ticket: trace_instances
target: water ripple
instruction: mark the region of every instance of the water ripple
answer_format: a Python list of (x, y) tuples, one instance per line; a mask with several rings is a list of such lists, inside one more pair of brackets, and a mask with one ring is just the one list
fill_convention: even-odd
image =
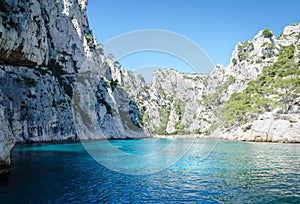
[[(206, 160), (197, 159), (197, 150), (202, 143), (198, 143), (178, 163), (163, 171), (154, 174), (135, 176), (126, 175), (114, 172), (102, 166), (93, 160), (84, 150), (80, 144), (75, 144), (28, 146), (17, 146), (12, 153), (12, 165), (11, 174), (0, 177), (0, 197), (1, 203), (110, 203), (245, 203), (300, 203), (300, 160), (300, 144), (241, 143), (235, 142), (219, 142), (214, 151)], [(114, 145), (129, 151), (138, 151), (131, 148), (140, 145), (147, 146), (147, 141), (113, 141)], [(154, 143), (159, 144), (160, 140), (155, 140)]]

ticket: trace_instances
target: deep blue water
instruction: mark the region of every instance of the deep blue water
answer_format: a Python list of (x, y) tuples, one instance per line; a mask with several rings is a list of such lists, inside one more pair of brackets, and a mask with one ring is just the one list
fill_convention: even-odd
[[(12, 152), (12, 166), (10, 174), (1, 176), (0, 183), (0, 203), (89, 203), (93, 202), (126, 203), (180, 203), (184, 202), (197, 203), (300, 203), (300, 144), (292, 144), (252, 143), (228, 142), (218, 142), (210, 155), (205, 159), (201, 158), (199, 151), (207, 141), (196, 141), (190, 150), (178, 162), (163, 170), (155, 173), (143, 175), (131, 175), (115, 172), (103, 166), (94, 160), (86, 151), (80, 143), (67, 144), (17, 145)], [(146, 155), (161, 151), (171, 140), (141, 140), (111, 141), (111, 144), (128, 154)], [(120, 155), (113, 153), (110, 158), (111, 162), (119, 162)], [(176, 145), (179, 150), (183, 143), (187, 144), (193, 142), (190, 140), (180, 140)], [(88, 143), (88, 145), (102, 146), (103, 141)], [(121, 165), (136, 166), (134, 162)], [(162, 158), (162, 163), (167, 161)], [(105, 154), (111, 154), (108, 150)]]

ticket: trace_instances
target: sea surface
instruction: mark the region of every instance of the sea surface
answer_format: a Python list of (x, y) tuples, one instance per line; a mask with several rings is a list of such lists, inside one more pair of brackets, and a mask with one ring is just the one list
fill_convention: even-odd
[[(144, 166), (143, 162), (138, 163), (121, 158), (124, 155), (106, 150), (103, 152), (104, 141), (97, 141), (85, 143), (59, 144), (25, 145), (18, 145), (13, 149), (11, 157), (12, 165), (10, 174), (0, 176), (0, 203), (300, 203), (300, 144), (254, 143), (220, 141), (216, 142), (199, 140), (194, 141), (186, 139), (179, 140), (155, 139), (146, 139), (144, 140), (117, 140), (109, 141), (110, 145), (128, 155), (155, 156), (155, 159), (148, 159)], [(122, 168), (108, 169), (109, 165), (97, 162), (86, 150), (86, 145), (101, 148), (92, 150), (95, 155), (102, 154), (113, 164), (119, 164), (131, 170), (126, 173), (122, 172)], [(170, 144), (173, 144), (171, 154), (178, 148), (182, 156), (173, 162), (166, 162), (165, 157), (160, 158), (160, 154), (165, 154), (164, 149), (170, 149)], [(185, 152), (181, 151), (183, 144), (189, 144), (193, 145)], [(203, 146), (209, 143), (214, 145), (208, 146), (211, 151), (203, 151)], [(151, 165), (161, 167), (152, 172)], [(150, 168), (149, 172), (144, 170)]]

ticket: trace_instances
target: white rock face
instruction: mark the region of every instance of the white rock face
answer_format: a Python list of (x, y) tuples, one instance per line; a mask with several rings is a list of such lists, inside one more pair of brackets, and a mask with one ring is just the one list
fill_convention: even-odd
[(0, 98), (0, 103), (5, 109), (6, 120), (10, 122), (11, 133), (18, 142), (33, 142), (44, 141), (65, 140), (69, 139), (72, 140), (76, 139), (74, 124), (72, 120), (72, 112), (71, 97), (66, 93), (67, 87), (71, 88), (72, 77), (66, 78), (64, 82), (60, 79), (65, 87), (62, 86), (57, 78), (53, 76), (52, 72), (45, 68), (41, 68), (37, 70), (25, 67), (9, 66), (0, 65), (0, 89), (4, 96)]
[[(248, 43), (253, 43), (254, 49), (248, 53), (247, 58), (235, 64), (231, 63), (226, 70), (226, 74), (234, 75), (238, 82), (228, 87), (227, 93), (223, 98), (224, 100), (228, 99), (231, 94), (235, 92), (240, 92), (246, 88), (249, 80), (254, 79), (261, 73), (264, 66), (272, 65), (277, 59), (276, 55), (281, 47), (293, 45), (295, 48), (295, 62), (299, 62), (300, 44), (300, 23), (291, 25), (284, 28), (283, 32), (279, 38), (271, 37), (263, 37), (263, 30), (256, 36), (253, 41), (249, 41)], [(300, 134), (299, 130), (300, 116), (299, 94), (288, 103), (290, 110), (288, 114), (285, 114), (282, 108), (278, 110), (274, 110), (261, 114), (259, 118), (240, 127), (234, 127), (225, 131), (220, 137), (225, 139), (247, 141), (252, 141), (285, 142), (300, 142)], [(238, 55), (238, 45), (232, 55), (232, 59), (236, 59)], [(294, 76), (299, 78), (300, 76)]]
[[(129, 75), (125, 70), (116, 67), (112, 61), (103, 56), (89, 27), (86, 11), (87, 0), (38, 1), (34, 0), (7, 0), (1, 2), (0, 15), (0, 119), (1, 124), (0, 139), (0, 171), (6, 171), (10, 163), (9, 154), (15, 142), (35, 142), (89, 139), (122, 138), (148, 137), (144, 134), (141, 124), (141, 115), (135, 103), (123, 89), (134, 90), (134, 86), (140, 86), (144, 80)], [(90, 77), (83, 79), (86, 81), (79, 81), (85, 75)]]
[(279, 45), (283, 46), (287, 46), (299, 42), (300, 24), (300, 23), (295, 23), (297, 24), (290, 25), (285, 27), (282, 33), (277, 42), (278, 42)]
[[(300, 37), (300, 23), (285, 27), (282, 36), (277, 39), (270, 30), (265, 30), (261, 31), (250, 41), (242, 42), (237, 44), (231, 58), (230, 63), (226, 68), (221, 65), (217, 65), (209, 75), (193, 74), (182, 74), (173, 70), (159, 69), (156, 71), (150, 85), (142, 87), (138, 95), (133, 95), (141, 109), (144, 109), (144, 123), (148, 131), (161, 134), (172, 133), (177, 133), (206, 132), (221, 113), (217, 112), (217, 108), (229, 99), (233, 93), (242, 92), (247, 86), (249, 81), (256, 79), (262, 72), (264, 66), (271, 66), (278, 58), (279, 50), (284, 46), (295, 45), (295, 51), (296, 61), (300, 59), (299, 41)], [(227, 130), (221, 137), (234, 140), (265, 141), (284, 141), (293, 142), (300, 141), (300, 137), (297, 130), (299, 118), (294, 117), (295, 121), (292, 125), (288, 119), (272, 119), (272, 126), (270, 123), (270, 130), (265, 128), (271, 121), (270, 117), (274, 117), (275, 112), (270, 112), (262, 119), (254, 120), (253, 122), (242, 127), (237, 127)], [(290, 113), (296, 116), (300, 113), (299, 108), (299, 99), (293, 98), (293, 109)], [(275, 113), (280, 115), (285, 116), (285, 114)], [(291, 132), (288, 138), (287, 132)]]
[(139, 95), (134, 96), (138, 104), (144, 111), (144, 115), (148, 115), (145, 119), (144, 124), (149, 132), (162, 134), (169, 133), (180, 133), (180, 134), (198, 132), (200, 127), (207, 127), (207, 122), (210, 114), (206, 110), (201, 102), (201, 99), (205, 93), (208, 80), (208, 75), (198, 74), (183, 74), (174, 70), (162, 69), (157, 69), (150, 84), (141, 88)]
[(87, 45), (85, 41), (84, 34), (89, 32), (85, 9), (87, 0), (81, 2), (81, 7), (77, 2), (72, 0), (56, 1), (43, 1), (32, 0), (28, 1), (5, 1), (6, 3), (1, 16), (0, 27), (1, 32), (0, 45), (0, 62), (5, 64), (29, 66), (42, 65), (48, 65), (51, 59), (60, 64), (69, 73), (74, 73), (76, 69), (79, 69), (85, 60), (86, 50)]
[(228, 88), (227, 92), (224, 96), (223, 100), (228, 100), (232, 93), (237, 92), (241, 92), (247, 87), (247, 83), (251, 80), (256, 79), (257, 76), (262, 73), (263, 67), (271, 65), (277, 59), (276, 55), (279, 53), (278, 50), (280, 46), (277, 44), (277, 40), (274, 36), (270, 37), (266, 37), (263, 35), (263, 31), (260, 31), (254, 38), (252, 41), (247, 41), (242, 43), (238, 43), (235, 48), (233, 52), (230, 60), (230, 64), (226, 67), (225, 71), (225, 75), (229, 76), (233, 76), (235, 79), (235, 83), (232, 83)]
[(224, 139), (233, 140), (245, 141), (266, 142), (299, 142), (300, 130), (300, 119), (299, 114), (287, 114), (282, 118), (280, 118), (280, 115), (275, 112), (269, 112), (261, 115), (259, 119), (236, 128), (222, 134), (220, 137)]

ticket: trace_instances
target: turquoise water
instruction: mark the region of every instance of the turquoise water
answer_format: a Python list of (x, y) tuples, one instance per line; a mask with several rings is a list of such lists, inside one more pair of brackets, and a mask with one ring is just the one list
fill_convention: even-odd
[[(0, 176), (0, 203), (97, 203), (101, 202), (118, 203), (181, 203), (185, 202), (196, 203), (300, 203), (300, 144), (292, 144), (252, 143), (228, 142), (218, 142), (210, 155), (205, 159), (201, 158), (199, 151), (207, 141), (195, 141), (191, 149), (176, 163), (165, 169), (156, 173), (141, 175), (131, 175), (115, 172), (101, 165), (91, 157), (80, 143), (68, 144), (22, 145), (15, 147), (12, 153), (12, 165), (11, 174)], [(142, 140), (110, 141), (113, 146), (129, 154), (146, 155), (161, 151), (173, 140)], [(193, 143), (189, 140), (181, 140), (175, 144), (180, 149), (183, 143)], [(111, 154), (111, 162), (118, 161), (119, 154)], [(88, 143), (90, 145), (99, 146), (103, 145), (103, 141)], [(129, 162), (128, 166), (135, 166)], [(109, 150), (106, 154), (110, 154)]]

